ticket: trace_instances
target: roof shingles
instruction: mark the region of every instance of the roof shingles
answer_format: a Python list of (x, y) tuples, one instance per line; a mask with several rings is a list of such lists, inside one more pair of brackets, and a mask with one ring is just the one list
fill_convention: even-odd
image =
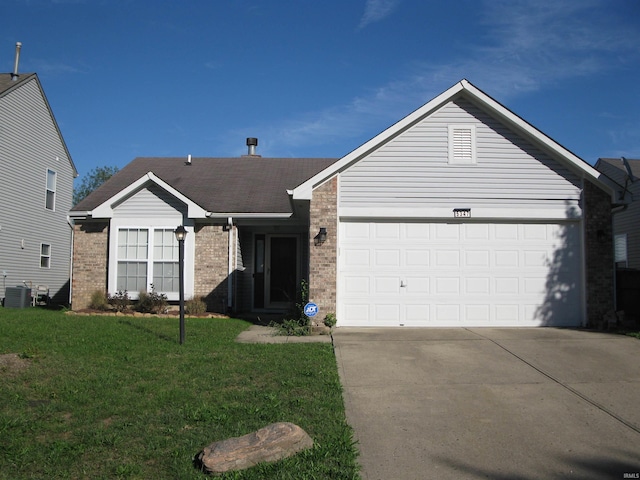
[(218, 213), (291, 213), (292, 211), (287, 190), (296, 187), (336, 161), (338, 159), (316, 158), (264, 158), (255, 156), (234, 158), (192, 158), (191, 164), (187, 164), (185, 157), (177, 158), (137, 158), (113, 176), (99, 188), (74, 207), (71, 211), (91, 211), (148, 173), (151, 172), (163, 181), (209, 212)]

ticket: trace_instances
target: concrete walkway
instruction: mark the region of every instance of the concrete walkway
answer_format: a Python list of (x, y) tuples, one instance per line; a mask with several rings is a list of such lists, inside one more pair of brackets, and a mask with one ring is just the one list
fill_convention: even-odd
[(292, 336), (276, 335), (276, 328), (265, 326), (253, 325), (248, 329), (240, 333), (236, 339), (237, 343), (266, 343), (270, 344), (293, 343), (331, 343), (332, 339), (331, 335), (319, 335), (297, 336)]
[(344, 391), (347, 420), (355, 431), (361, 452), (362, 478), (368, 480), (441, 479), (482, 478), (520, 480), (547, 478), (605, 479), (640, 478), (640, 340), (623, 336), (566, 329), (483, 329), (337, 328), (333, 335), (340, 376)]

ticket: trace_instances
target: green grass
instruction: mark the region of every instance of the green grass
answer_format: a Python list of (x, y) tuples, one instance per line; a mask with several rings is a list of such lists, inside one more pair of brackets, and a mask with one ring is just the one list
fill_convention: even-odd
[(234, 343), (235, 337), (250, 324), (234, 319), (186, 319), (186, 344), (179, 345), (178, 319), (74, 316), (40, 309), (9, 310), (0, 308), (0, 354), (17, 353), (30, 364), (23, 370), (0, 366), (0, 479), (59, 478), (185, 479), (208, 478), (193, 465), (193, 457), (205, 446), (217, 440), (243, 435), (278, 421), (293, 422), (307, 431), (314, 440), (313, 448), (288, 459), (221, 476), (228, 479), (359, 479), (353, 434), (345, 419), (341, 389), (331, 344), (247, 345)]

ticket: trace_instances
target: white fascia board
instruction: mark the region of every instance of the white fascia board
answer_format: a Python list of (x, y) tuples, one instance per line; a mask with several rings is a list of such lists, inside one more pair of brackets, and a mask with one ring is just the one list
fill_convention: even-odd
[(523, 208), (516, 209), (510, 208), (471, 208), (470, 217), (464, 218), (455, 218), (453, 208), (445, 208), (441, 207), (405, 209), (400, 211), (396, 208), (342, 208), (338, 209), (338, 215), (341, 220), (352, 219), (395, 219), (399, 222), (403, 219), (412, 220), (420, 219), (426, 221), (433, 220), (437, 221), (464, 222), (471, 222), (481, 220), (488, 222), (492, 220), (511, 221), (547, 221), (580, 220), (582, 216), (582, 210), (576, 206), (569, 216), (566, 211), (559, 209)]
[(357, 161), (379, 148), (384, 144), (439, 108), (462, 90), (463, 86), (461, 81), (402, 119), (373, 138), (348, 154), (327, 168), (292, 190), (292, 195), (294, 200), (311, 200), (313, 189), (320, 185), (338, 173)]
[(206, 215), (206, 210), (196, 204), (181, 193), (153, 174), (153, 172), (149, 172), (106, 201), (92, 210), (91, 214), (93, 218), (113, 218), (113, 206), (130, 196), (150, 182), (155, 184), (179, 200), (187, 205), (187, 214), (189, 218), (204, 218)]

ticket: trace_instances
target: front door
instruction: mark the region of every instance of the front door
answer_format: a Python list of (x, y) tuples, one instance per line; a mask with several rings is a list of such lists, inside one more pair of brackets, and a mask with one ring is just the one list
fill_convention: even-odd
[(295, 235), (266, 235), (265, 270), (265, 306), (272, 308), (289, 308), (296, 300), (296, 294), (299, 277), (298, 255), (299, 245), (299, 238)]

